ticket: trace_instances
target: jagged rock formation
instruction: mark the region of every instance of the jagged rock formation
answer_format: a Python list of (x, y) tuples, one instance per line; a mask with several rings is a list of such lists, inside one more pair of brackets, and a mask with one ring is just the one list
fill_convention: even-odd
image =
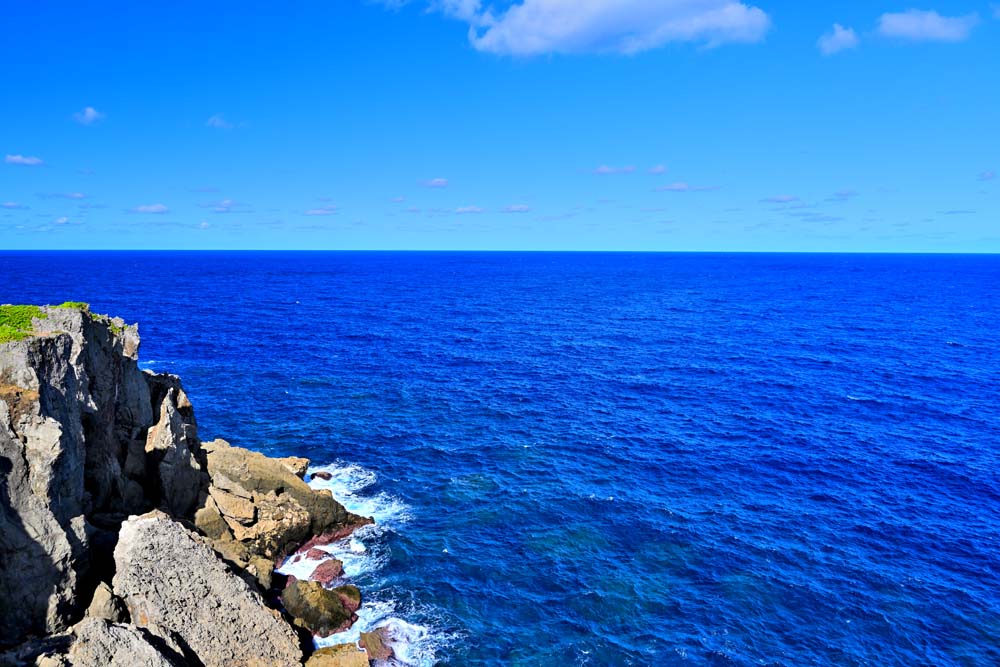
[[(0, 652), (0, 664), (35, 664), (50, 667), (113, 665), (235, 667), (302, 665), (301, 639), (281, 611), (267, 604), (275, 562), (305, 543), (322, 544), (370, 521), (350, 514), (327, 492), (314, 491), (302, 479), (310, 462), (301, 458), (274, 459), (220, 442), (201, 443), (192, 405), (176, 376), (146, 373), (138, 368), (139, 331), (120, 320), (92, 314), (84, 303), (56, 307), (0, 307)], [(336, 619), (325, 619), (312, 608), (310, 626), (348, 627), (361, 598), (337, 589), (329, 592), (340, 605)], [(367, 664), (367, 654), (353, 646), (341, 658), (326, 656), (327, 665)]]
[(116, 572), (112, 587), (124, 601), (134, 624), (156, 634), (175, 637), (207, 667), (285, 667), (301, 664), (302, 655), (297, 636), (276, 610), (267, 609), (258, 593), (239, 577), (234, 577), (212, 550), (192, 533), (163, 513), (153, 513), (131, 518), (123, 524), (115, 554)]

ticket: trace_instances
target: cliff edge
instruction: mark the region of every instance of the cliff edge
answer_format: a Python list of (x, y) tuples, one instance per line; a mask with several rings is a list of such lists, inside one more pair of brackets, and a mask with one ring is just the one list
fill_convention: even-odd
[[(0, 306), (0, 665), (76, 666), (143, 665), (254, 667), (296, 665), (368, 665), (369, 654), (351, 645), (312, 654), (311, 634), (317, 627), (343, 629), (355, 620), (361, 593), (337, 576), (326, 578), (315, 596), (299, 595), (303, 583), (274, 574), (274, 567), (299, 547), (345, 536), (371, 520), (348, 513), (328, 492), (313, 490), (304, 480), (309, 463), (306, 459), (273, 459), (220, 441), (201, 443), (192, 406), (178, 377), (140, 370), (138, 326), (91, 312), (85, 303), (67, 303), (60, 306)], [(324, 564), (327, 572), (340, 570), (336, 561)]]

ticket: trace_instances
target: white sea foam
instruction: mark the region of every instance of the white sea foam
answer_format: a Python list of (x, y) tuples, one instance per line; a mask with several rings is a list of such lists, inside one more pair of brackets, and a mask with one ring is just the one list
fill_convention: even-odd
[[(344, 568), (344, 578), (348, 580), (378, 572), (385, 564), (389, 556), (382, 539), (386, 531), (393, 531), (410, 519), (410, 508), (401, 500), (384, 492), (369, 494), (364, 492), (378, 480), (375, 473), (356, 464), (338, 463), (310, 468), (308, 480), (313, 488), (330, 490), (334, 497), (352, 513), (373, 518), (377, 523), (359, 528), (349, 537), (316, 548), (326, 555), (319, 558), (308, 558), (303, 554), (288, 558), (277, 571), (283, 574), (307, 580), (319, 564), (330, 557), (340, 560)], [(393, 600), (366, 599), (358, 611), (358, 620), (349, 630), (324, 638), (316, 638), (317, 647), (359, 642), (360, 634), (384, 627), (395, 658), (388, 664), (400, 667), (430, 667), (438, 662), (437, 652), (446, 642), (446, 638), (427, 627), (400, 618)], [(330, 480), (313, 477), (316, 472), (330, 473)]]
[(387, 641), (394, 653), (394, 659), (387, 664), (396, 667), (430, 667), (438, 662), (437, 652), (446, 644), (446, 638), (432, 631), (429, 627), (404, 620), (398, 616), (395, 603), (390, 600), (365, 602), (358, 612), (358, 619), (349, 630), (324, 638), (317, 638), (316, 643), (318, 648), (347, 643), (359, 643), (361, 633), (381, 629), (386, 633)]
[(335, 498), (351, 512), (363, 516), (372, 517), (377, 525), (389, 530), (394, 530), (410, 519), (410, 509), (402, 500), (384, 492), (364, 495), (363, 491), (374, 484), (377, 479), (375, 473), (355, 464), (338, 463), (312, 468), (308, 471), (312, 475), (320, 471), (331, 474), (331, 479), (326, 480), (312, 476), (309, 483), (313, 488), (330, 490)]

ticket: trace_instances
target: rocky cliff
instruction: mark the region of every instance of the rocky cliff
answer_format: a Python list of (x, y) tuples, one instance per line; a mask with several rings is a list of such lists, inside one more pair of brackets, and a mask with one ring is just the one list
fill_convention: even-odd
[[(118, 319), (92, 314), (86, 304), (70, 303), (55, 307), (0, 306), (0, 652), (0, 665), (197, 665), (226, 667), (315, 664), (367, 664), (368, 654), (351, 645), (311, 655), (310, 629), (350, 627), (357, 605), (339, 576), (327, 577), (313, 596), (301, 595), (303, 583), (274, 575), (274, 566), (299, 547), (343, 537), (370, 520), (350, 514), (327, 492), (315, 491), (303, 481), (309, 462), (303, 459), (273, 459), (220, 441), (201, 443), (192, 406), (177, 377), (144, 372), (138, 367), (139, 330)], [(295, 617), (280, 602), (294, 599)], [(331, 562), (323, 570), (338, 573), (340, 564)]]

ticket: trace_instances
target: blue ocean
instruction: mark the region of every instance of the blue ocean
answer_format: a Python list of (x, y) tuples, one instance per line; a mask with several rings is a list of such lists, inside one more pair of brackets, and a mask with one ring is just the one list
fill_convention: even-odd
[(375, 516), (380, 525), (355, 536), (344, 563), (367, 600), (357, 630), (389, 624), (400, 639), (396, 652), (402, 665), (538, 665), (983, 667), (1000, 665), (1000, 256), (522, 253), (77, 253), (0, 253), (0, 303), (79, 302), (141, 324), (143, 366), (183, 377), (203, 435), (276, 455), (302, 455), (333, 474), (328, 486), (350, 509)]

